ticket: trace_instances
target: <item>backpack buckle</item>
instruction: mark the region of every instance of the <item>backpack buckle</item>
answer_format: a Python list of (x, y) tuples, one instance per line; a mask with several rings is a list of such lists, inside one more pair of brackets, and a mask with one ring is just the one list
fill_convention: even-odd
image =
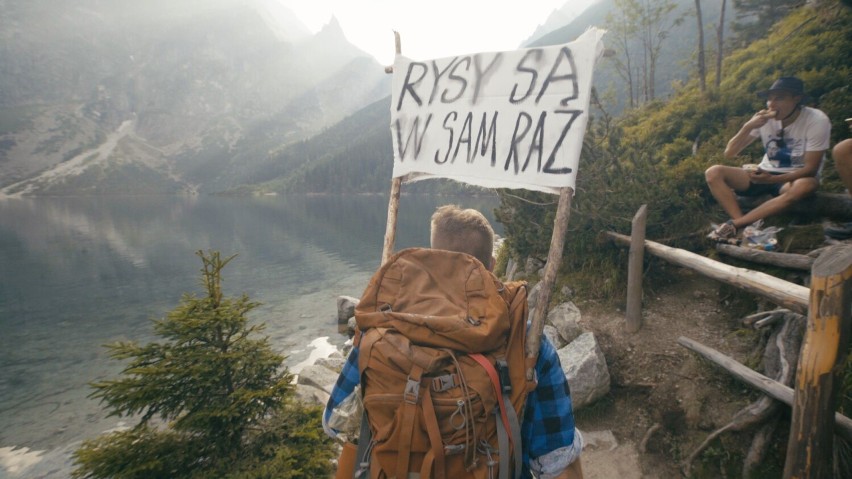
[(410, 378), (409, 375), (405, 388), (403, 395), (404, 401), (410, 404), (416, 404), (419, 398), (419, 393), (420, 383)]
[(442, 392), (456, 387), (455, 378), (452, 374), (445, 375), (439, 376), (432, 379), (432, 389), (437, 392)]

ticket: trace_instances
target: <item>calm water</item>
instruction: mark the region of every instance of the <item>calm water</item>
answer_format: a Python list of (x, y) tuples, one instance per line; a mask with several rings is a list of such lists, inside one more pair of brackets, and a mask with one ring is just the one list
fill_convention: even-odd
[[(68, 455), (82, 440), (123, 424), (116, 418), (107, 418), (95, 400), (88, 399), (90, 381), (116, 376), (122, 364), (109, 359), (102, 345), (119, 340), (149, 341), (153, 339), (150, 318), (160, 317), (177, 305), (183, 292), (202, 293), (199, 281), (201, 264), (194, 251), (216, 249), (224, 255), (239, 254), (223, 271), (225, 294), (235, 296), (244, 292), (264, 304), (252, 313), (251, 320), (266, 323), (266, 333), (277, 351), (288, 356), (286, 362), (292, 369), (307, 359), (319, 337), (336, 346), (347, 339), (336, 332), (336, 296), (358, 296), (380, 260), (387, 210), (387, 197), (265, 197), (261, 198), (176, 197), (0, 199), (0, 478), (67, 478), (71, 469)], [(452, 202), (480, 209), (490, 217), (496, 198), (402, 197), (399, 214), (397, 248), (428, 245), (428, 220), (437, 205)]]

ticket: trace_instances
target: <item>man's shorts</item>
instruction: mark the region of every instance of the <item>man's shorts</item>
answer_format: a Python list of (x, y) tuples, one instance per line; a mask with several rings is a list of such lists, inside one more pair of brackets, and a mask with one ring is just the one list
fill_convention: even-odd
[(761, 196), (767, 194), (776, 197), (780, 195), (780, 191), (784, 183), (763, 183), (759, 184), (755, 183), (750, 183), (748, 189), (744, 191), (736, 191), (736, 194), (740, 196), (752, 197)]

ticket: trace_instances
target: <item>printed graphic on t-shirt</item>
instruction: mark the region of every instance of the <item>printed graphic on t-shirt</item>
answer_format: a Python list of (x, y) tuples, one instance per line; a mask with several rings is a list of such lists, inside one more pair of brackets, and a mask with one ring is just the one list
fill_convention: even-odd
[(794, 138), (773, 137), (765, 144), (766, 157), (774, 168), (798, 168), (804, 166), (802, 146), (802, 140)]

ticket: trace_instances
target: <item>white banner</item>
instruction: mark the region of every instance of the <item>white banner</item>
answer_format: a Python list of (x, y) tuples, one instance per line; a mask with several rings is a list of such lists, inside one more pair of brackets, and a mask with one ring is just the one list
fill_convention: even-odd
[(572, 43), (504, 52), (481, 53), (417, 62), (399, 55), (395, 58), (391, 110), (391, 129), (394, 152), (393, 178), (407, 175), (406, 182), (442, 177), (485, 187), (520, 188), (558, 194), (561, 187), (574, 187), (583, 138), (587, 126), (593, 68), (603, 49), (603, 30), (591, 28)]

